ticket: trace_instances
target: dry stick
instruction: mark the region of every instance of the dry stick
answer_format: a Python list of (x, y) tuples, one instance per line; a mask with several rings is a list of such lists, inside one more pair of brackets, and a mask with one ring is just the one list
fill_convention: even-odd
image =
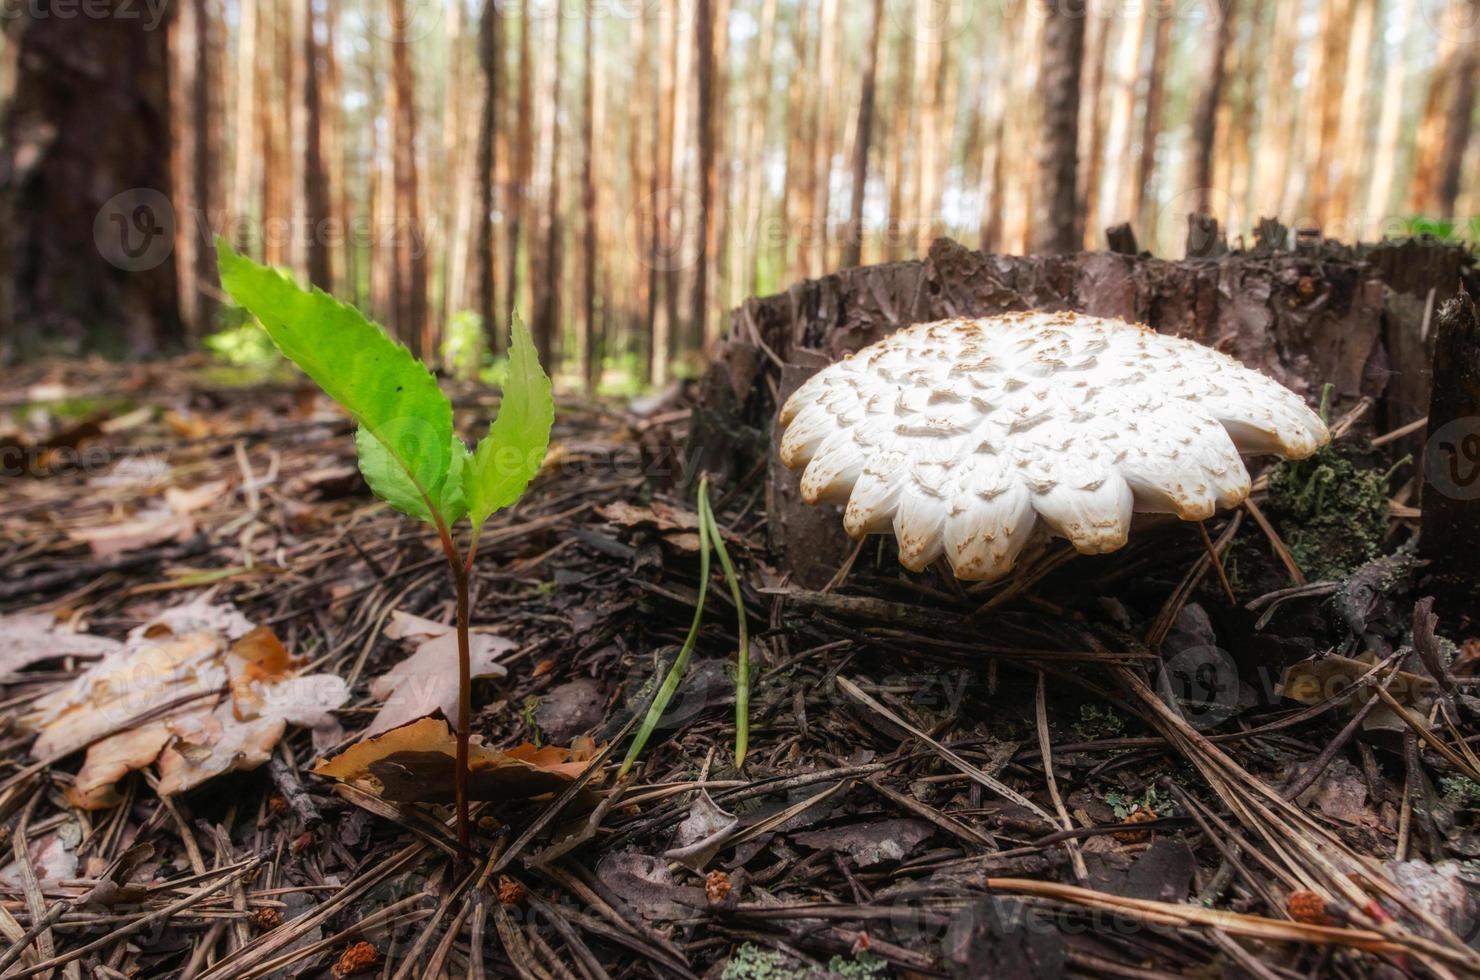
[(1251, 497), (1244, 500), (1244, 506), (1266, 536), (1274, 552), (1286, 569), (1293, 583), (1297, 586), (1304, 586), (1309, 584), (1282, 539), (1259, 507)]
[(846, 693), (899, 727), (922, 741), (949, 763), (963, 773), (986, 788), (1035, 814), (1056, 831), (1060, 829), (1054, 818), (1029, 799), (967, 761), (908, 722), (870, 696), (850, 680), (840, 675), (835, 679)]
[[(1045, 673), (1039, 669), (1036, 696), (1036, 719), (1039, 747), (1050, 797), (1064, 829), (1071, 832), (1074, 828), (1059, 792), (1054, 772), (1046, 711)], [(1077, 841), (1069, 837), (1064, 842), (1077, 878), (1082, 882), (1088, 880), (1088, 871)]]
[(1226, 596), (1231, 606), (1237, 606), (1237, 600), (1219, 554), (1208, 532), (1204, 521), (1197, 521), (1197, 527), (1202, 541), (1210, 562), (1215, 571)]

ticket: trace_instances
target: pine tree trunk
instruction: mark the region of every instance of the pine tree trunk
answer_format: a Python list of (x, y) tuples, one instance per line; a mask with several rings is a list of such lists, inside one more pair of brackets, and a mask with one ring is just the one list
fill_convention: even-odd
[(760, 239), (767, 211), (764, 193), (762, 158), (770, 113), (777, 0), (761, 0), (760, 21), (754, 58), (751, 62), (746, 111), (746, 134), (741, 167), (742, 195), (738, 215), (742, 240), (736, 252), (739, 265), (733, 269), (727, 306), (734, 309), (748, 295), (758, 291), (758, 264)]
[(706, 333), (710, 225), (715, 186), (715, 129), (713, 116), (714, 60), (714, 29), (712, 0), (696, 0), (695, 19), (695, 54), (697, 85), (696, 133), (698, 153), (697, 185), (699, 198), (696, 229), (692, 232), (696, 250), (691, 298), (690, 323), (691, 340), (695, 349), (701, 349)]
[(913, 74), (914, 45), (907, 32), (897, 32), (893, 83), (891, 87), (892, 115), (885, 166), (885, 183), (888, 189), (885, 237), (885, 260), (891, 262), (900, 260), (906, 235), (914, 235), (905, 212), (907, 169), (906, 151), (912, 144), (912, 129), (913, 123), (911, 81)]
[(1253, 181), (1255, 217), (1294, 218), (1283, 211), (1283, 199), (1288, 180), (1291, 158), (1292, 130), (1296, 100), (1288, 90), (1289, 80), (1293, 74), (1295, 49), (1298, 40), (1301, 0), (1275, 0), (1272, 38), (1270, 43), (1256, 144), (1256, 158)]
[(1406, 51), (1411, 30), (1417, 16), (1418, 0), (1402, 0), (1397, 20), (1398, 35), (1391, 49), (1390, 59), (1385, 67), (1382, 88), (1383, 93), (1375, 141), (1375, 147), (1368, 188), (1363, 238), (1369, 240), (1380, 237), (1393, 202), (1393, 189), (1399, 146), (1402, 139), (1403, 94), (1407, 83), (1408, 65)]
[(498, 0), (486, 0), (480, 17), (478, 41), (479, 59), (484, 82), (474, 177), (477, 194), (477, 242), (475, 250), (477, 273), (477, 307), (488, 350), (497, 352), (501, 349), (493, 249), (496, 178), (495, 152), (499, 101), (502, 88), (501, 68), (502, 18)]
[(547, 96), (548, 102), (545, 116), (550, 125), (544, 251), (540, 268), (537, 309), (532, 325), (532, 335), (542, 363), (553, 374), (555, 349), (558, 339), (561, 311), (563, 220), (561, 212), (561, 143), (562, 129), (559, 118), (560, 95), (563, 72), (564, 0), (556, 0), (554, 15), (553, 63)]
[[(531, 18), (529, 9), (525, 8), (520, 14), (518, 82), (516, 100), (514, 157), (508, 194), (509, 227), (507, 245), (505, 287), (507, 291), (509, 317), (514, 317), (520, 295), (518, 271), (529, 182), (532, 174), (532, 142), (531, 138), (532, 108), (532, 69), (530, 36)], [(532, 260), (533, 250), (526, 245), (526, 255)]]
[(1102, 196), (1098, 210), (1095, 243), (1104, 229), (1121, 222), (1133, 222), (1135, 218), (1130, 170), (1133, 148), (1133, 131), (1136, 103), (1136, 88), (1151, 3), (1141, 3), (1122, 25), (1109, 70), (1110, 102), (1106, 138)]
[(628, 236), (627, 247), (630, 260), (632, 304), (627, 313), (628, 332), (637, 349), (643, 381), (651, 381), (650, 349), (652, 332), (650, 286), (651, 251), (653, 244), (649, 238), (650, 225), (643, 218), (645, 201), (650, 204), (651, 180), (649, 174), (653, 159), (652, 82), (651, 32), (644, 12), (632, 18), (630, 50), (633, 54), (633, 85), (627, 111), (628, 149), (627, 163), (631, 205), (626, 212), (632, 217), (624, 223)]
[(330, 249), (325, 233), (331, 222), (330, 191), (323, 150), (322, 105), (320, 83), (320, 52), (313, 2), (303, 4), (303, 68), (304, 136), (303, 190), (306, 222), (305, 240), (308, 277), (313, 284), (328, 291), (333, 288)]
[(234, 244), (240, 249), (254, 243), (246, 231), (253, 213), (253, 188), (255, 184), (258, 137), (255, 126), (258, 97), (256, 93), (256, 84), (260, 70), (257, 55), (258, 28), (256, 3), (241, 4), (236, 61), (236, 116), (234, 129), (235, 149), (230, 206), (239, 234)]
[(1045, 0), (1046, 20), (1043, 37), (1044, 138), (1042, 142), (1038, 207), (1034, 223), (1034, 251), (1044, 253), (1073, 252), (1078, 247), (1076, 193), (1079, 100), (1084, 43), (1085, 21), (1082, 9), (1076, 10), (1052, 0)]
[(427, 317), (427, 260), (422, 222), (417, 161), (417, 111), (410, 45), (412, 40), (406, 34), (408, 0), (389, 0), (392, 28), (393, 147), (394, 219), (391, 294), (396, 313), (394, 320), (396, 332), (419, 358), (429, 359), (436, 348)]
[(1149, 240), (1151, 236), (1148, 227), (1149, 207), (1155, 201), (1151, 194), (1156, 162), (1156, 146), (1161, 131), (1164, 91), (1164, 78), (1172, 20), (1171, 12), (1154, 10), (1155, 28), (1151, 59), (1146, 74), (1147, 81), (1144, 114), (1135, 180), (1132, 184), (1132, 216), (1142, 230), (1144, 239)]
[(16, 48), (13, 95), (0, 118), (0, 360), (47, 350), (94, 348), (145, 355), (175, 347), (183, 341), (176, 263), (170, 260), (174, 238), (171, 155), (160, 148), (169, 146), (171, 123), (168, 25), (151, 24), (142, 17), (67, 17), (17, 11), (5, 24), (5, 44)]
[(814, 221), (809, 231), (811, 240), (808, 275), (821, 275), (829, 266), (831, 187), (831, 178), (837, 134), (831, 106), (840, 84), (839, 71), (839, 32), (838, 25), (840, 0), (821, 0), (818, 41), (815, 113), (814, 120), (814, 161), (812, 206)]
[(867, 182), (869, 157), (875, 108), (876, 71), (881, 42), (884, 11), (884, 0), (874, 0), (869, 37), (866, 49), (853, 152), (852, 177), (852, 193), (848, 223), (844, 238), (844, 248), (841, 265), (846, 268), (862, 264), (863, 208)]
[(1209, 47), (1206, 57), (1206, 71), (1190, 127), (1189, 163), (1186, 187), (1186, 204), (1200, 214), (1209, 214), (1214, 186), (1213, 162), (1217, 131), (1218, 110), (1225, 83), (1225, 66), (1236, 15), (1235, 0), (1230, 0), (1221, 6), (1221, 14), (1210, 27)]
[(596, 319), (597, 220), (595, 161), (595, 94), (594, 75), (596, 68), (593, 37), (593, 12), (588, 5), (583, 16), (583, 57), (584, 63), (582, 105), (582, 202), (583, 224), (582, 299), (579, 339), (579, 367), (582, 383), (587, 391), (594, 390), (597, 380)]
[(1472, 0), (1469, 13), (1470, 21), (1469, 35), (1461, 45), (1438, 163), (1438, 179), (1433, 212), (1440, 218), (1454, 218), (1465, 153), (1469, 145), (1477, 91), (1477, 72), (1480, 68), (1480, 0)]
[[(1076, 234), (1082, 249), (1094, 249), (1102, 235), (1094, 216), (1099, 213), (1102, 188), (1102, 174), (1107, 124), (1105, 104), (1106, 78), (1105, 67), (1113, 19), (1110, 11), (1098, 9), (1096, 4), (1091, 0), (1085, 5), (1087, 63), (1082, 77), (1079, 118), (1079, 186), (1076, 211), (1079, 227)], [(1134, 28), (1133, 17), (1122, 25), (1122, 31)], [(1144, 10), (1146, 4), (1137, 4), (1138, 8)]]

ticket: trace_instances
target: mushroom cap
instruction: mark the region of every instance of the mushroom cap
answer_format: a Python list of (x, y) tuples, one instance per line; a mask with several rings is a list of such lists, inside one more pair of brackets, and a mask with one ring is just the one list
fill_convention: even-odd
[(1084, 553), (1112, 552), (1126, 544), (1132, 512), (1168, 513), (1198, 521), (1244, 500), (1251, 482), (1239, 453), (1274, 453), (1287, 458), (1306, 458), (1330, 439), (1327, 427), (1299, 395), (1218, 351), (1126, 321), (1062, 312), (1033, 312), (920, 324), (906, 328), (820, 371), (797, 389), (781, 410), (781, 462), (802, 472), (801, 494), (808, 503), (846, 503), (844, 526), (851, 537), (894, 531), (902, 565), (919, 572), (943, 554), (961, 580), (994, 580), (1007, 574), (1040, 522)]

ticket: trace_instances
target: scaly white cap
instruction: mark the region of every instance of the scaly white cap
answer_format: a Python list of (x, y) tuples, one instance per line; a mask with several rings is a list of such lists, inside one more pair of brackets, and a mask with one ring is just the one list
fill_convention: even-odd
[(1251, 486), (1240, 452), (1304, 458), (1329, 440), (1328, 428), (1297, 394), (1218, 351), (1135, 324), (1065, 312), (1032, 312), (913, 325), (820, 371), (797, 390), (781, 410), (781, 461), (802, 472), (801, 494), (808, 503), (846, 503), (845, 528), (852, 538), (894, 530), (902, 564), (918, 572), (944, 554), (959, 579), (994, 580), (1009, 572), (1039, 520), (1083, 553), (1111, 552), (1126, 544), (1132, 512), (1170, 513), (1195, 521), (1243, 501)]

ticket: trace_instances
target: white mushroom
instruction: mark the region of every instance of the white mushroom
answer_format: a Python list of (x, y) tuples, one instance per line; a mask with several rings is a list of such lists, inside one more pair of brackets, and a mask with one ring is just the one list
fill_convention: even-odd
[(826, 368), (803, 384), (781, 409), (783, 464), (803, 471), (800, 490), (805, 501), (846, 503), (844, 527), (853, 538), (894, 530), (902, 564), (918, 572), (944, 554), (959, 579), (994, 580), (1008, 573), (1039, 522), (1086, 554), (1114, 551), (1126, 543), (1132, 512), (1170, 513), (1196, 521), (1244, 500), (1251, 484), (1239, 452), (1304, 458), (1329, 440), (1327, 428), (1301, 397), (1220, 352), (1125, 321), (1062, 313), (1022, 313), (914, 325)]

